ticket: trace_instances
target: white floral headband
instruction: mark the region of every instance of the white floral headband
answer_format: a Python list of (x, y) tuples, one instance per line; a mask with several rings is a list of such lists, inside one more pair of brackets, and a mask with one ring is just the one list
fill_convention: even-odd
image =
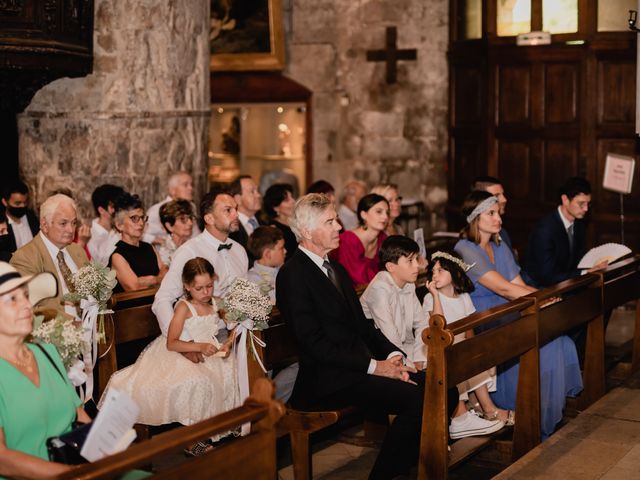
[(470, 214), (466, 218), (468, 225), (479, 215), (487, 210), (495, 204), (498, 203), (498, 199), (494, 196), (491, 196), (478, 204)]
[(437, 258), (442, 258), (450, 261), (454, 263), (460, 267), (465, 273), (471, 269), (476, 263), (469, 265), (462, 260), (456, 257), (445, 252), (437, 251), (431, 255), (431, 262), (435, 262)]

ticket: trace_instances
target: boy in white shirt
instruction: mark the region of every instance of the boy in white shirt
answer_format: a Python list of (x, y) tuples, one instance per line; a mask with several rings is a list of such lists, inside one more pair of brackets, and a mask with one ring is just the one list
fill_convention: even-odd
[[(376, 275), (360, 298), (365, 317), (373, 319), (377, 328), (407, 356), (407, 362), (422, 370), (426, 368), (426, 347), (422, 341), (422, 331), (428, 327), (428, 316), (424, 311), (415, 293), (415, 284), (420, 268), (419, 246), (413, 239), (399, 235), (393, 235), (384, 240), (379, 253), (381, 271)], [(504, 427), (504, 422), (497, 419), (487, 420), (467, 410), (463, 402), (459, 402), (459, 407), (455, 413), (449, 429), (451, 438), (455, 439), (492, 433)]]

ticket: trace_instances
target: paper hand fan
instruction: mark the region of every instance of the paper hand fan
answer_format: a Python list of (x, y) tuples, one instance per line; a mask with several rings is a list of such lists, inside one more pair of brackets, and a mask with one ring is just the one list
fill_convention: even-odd
[(584, 256), (578, 264), (578, 269), (588, 269), (601, 262), (607, 260), (609, 264), (631, 252), (631, 249), (624, 245), (615, 243), (607, 243), (591, 249)]

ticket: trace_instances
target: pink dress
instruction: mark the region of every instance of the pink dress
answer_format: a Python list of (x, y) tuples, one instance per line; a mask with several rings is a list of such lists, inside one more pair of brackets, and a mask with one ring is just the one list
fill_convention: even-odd
[(373, 258), (365, 257), (365, 251), (362, 243), (356, 234), (351, 231), (345, 231), (340, 234), (340, 247), (333, 252), (333, 258), (337, 260), (347, 271), (354, 285), (357, 286), (369, 283), (379, 271), (379, 252), (383, 241), (387, 238), (387, 233), (381, 232), (378, 237), (375, 254)]

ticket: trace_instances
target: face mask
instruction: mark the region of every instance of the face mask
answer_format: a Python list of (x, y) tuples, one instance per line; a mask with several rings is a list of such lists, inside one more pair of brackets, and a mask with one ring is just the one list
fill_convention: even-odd
[(8, 206), (7, 209), (9, 214), (13, 216), (13, 217), (20, 218), (26, 214), (27, 212), (27, 207), (18, 207)]

